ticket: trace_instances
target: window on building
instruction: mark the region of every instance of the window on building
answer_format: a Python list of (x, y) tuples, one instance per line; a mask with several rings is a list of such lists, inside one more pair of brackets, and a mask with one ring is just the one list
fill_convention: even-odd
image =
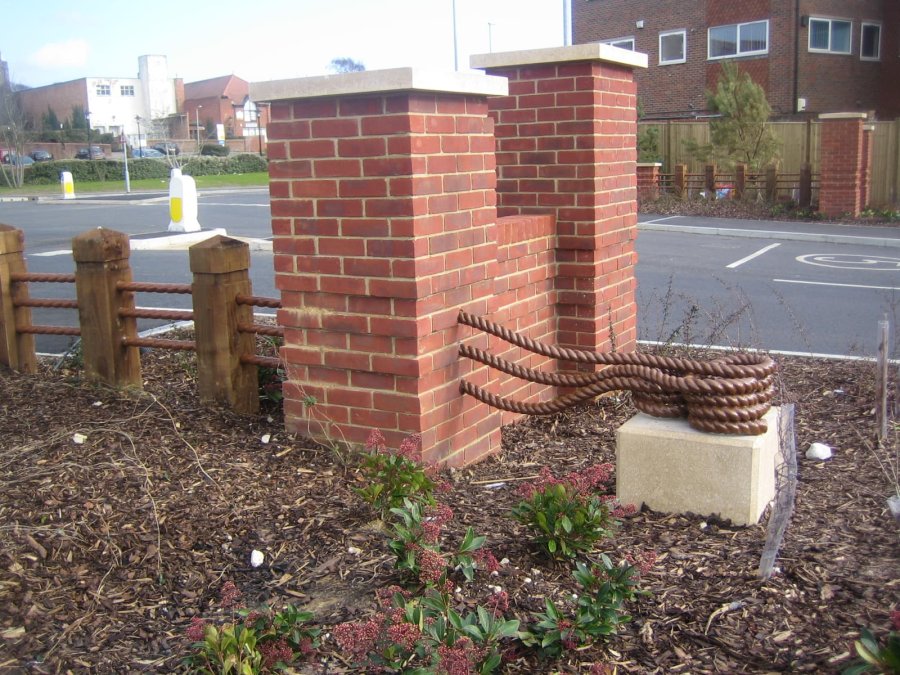
[(711, 27), (708, 31), (708, 58), (713, 59), (764, 54), (768, 53), (768, 42), (769, 20), (760, 21)]
[(860, 58), (864, 60), (880, 60), (880, 47), (881, 25), (872, 23), (863, 23), (861, 28), (860, 49)]
[(96, 87), (96, 96), (111, 96), (111, 90), (110, 85), (106, 85), (98, 84)]
[(686, 30), (677, 30), (659, 33), (659, 64), (663, 65), (685, 63), (686, 59)]
[(127, 96), (132, 97), (135, 95), (134, 86), (130, 85), (122, 85), (120, 88), (120, 96)]
[(809, 18), (809, 51), (842, 54), (851, 54), (852, 22), (845, 20)]
[(635, 39), (632, 37), (625, 37), (609, 40), (605, 40), (601, 43), (624, 49), (634, 51), (635, 49)]

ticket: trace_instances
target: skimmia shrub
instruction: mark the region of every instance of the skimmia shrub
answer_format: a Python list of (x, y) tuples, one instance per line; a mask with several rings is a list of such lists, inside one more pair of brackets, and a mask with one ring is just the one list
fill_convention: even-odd
[(853, 644), (860, 661), (843, 670), (843, 675), (858, 675), (864, 673), (877, 673), (900, 674), (900, 610), (895, 610), (890, 613), (893, 629), (889, 634), (884, 644), (880, 644), (872, 632), (865, 628), (860, 630), (860, 639)]
[(612, 465), (603, 464), (589, 467), (579, 472), (573, 472), (560, 479), (555, 478), (545, 466), (538, 479), (523, 486), (519, 491), (523, 499), (512, 509), (512, 517), (532, 529), (534, 541), (552, 557), (561, 559), (572, 558), (581, 553), (590, 551), (598, 540), (611, 536), (612, 531), (617, 524), (616, 518), (633, 511), (633, 507), (628, 508), (617, 506), (614, 498), (603, 493), (611, 479)]
[(457, 604), (447, 590), (430, 589), (424, 596), (414, 597), (396, 586), (379, 593), (380, 611), (370, 619), (342, 624), (334, 628), (333, 636), (341, 650), (366, 671), (438, 672), (451, 674), (492, 673), (501, 663), (501, 647), (503, 642), (518, 636), (519, 621), (505, 619), (503, 613), (507, 608), (508, 598), (502, 593), (493, 594), (486, 606), (476, 605), (475, 610), (461, 614), (454, 608)]
[(477, 566), (490, 572), (496, 569), (497, 563), (493, 555), (482, 548), (486, 538), (475, 534), (473, 528), (469, 527), (455, 552), (446, 554), (441, 551), (443, 526), (453, 518), (453, 511), (445, 505), (437, 504), (426, 506), (405, 498), (402, 507), (390, 509), (394, 519), (392, 526), (392, 538), (388, 545), (396, 557), (395, 567), (403, 572), (409, 577), (425, 586), (435, 587), (444, 584), (449, 569), (459, 569), (467, 581), (472, 581)]
[(319, 644), (318, 638), (320, 630), (307, 625), (313, 618), (311, 614), (289, 606), (277, 611), (264, 607), (258, 610), (236, 609), (241, 593), (232, 582), (226, 582), (220, 592), (220, 606), (231, 612), (230, 621), (217, 625), (195, 616), (187, 630), (187, 637), (193, 641), (192, 652), (183, 662), (190, 672), (229, 675), (251, 675), (285, 670), (314, 653)]
[(433, 493), (438, 485), (427, 468), (419, 462), (421, 438), (418, 434), (406, 437), (396, 452), (391, 452), (387, 449), (383, 434), (375, 429), (370, 435), (365, 445), (365, 450), (359, 468), (360, 474), (367, 485), (354, 491), (378, 512), (382, 519), (386, 518), (392, 508), (400, 508), (406, 500), (434, 504)]
[(639, 563), (614, 565), (606, 554), (600, 556), (600, 561), (589, 566), (579, 561), (573, 574), (581, 590), (575, 597), (575, 607), (569, 612), (562, 611), (549, 597), (545, 601), (545, 612), (537, 615), (538, 620), (523, 639), (525, 644), (539, 648), (546, 656), (557, 657), (564, 651), (588, 645), (617, 631), (618, 626), (631, 620), (625, 609), (625, 603), (646, 592), (638, 589), (638, 577), (652, 566), (655, 560), (655, 553), (643, 554)]

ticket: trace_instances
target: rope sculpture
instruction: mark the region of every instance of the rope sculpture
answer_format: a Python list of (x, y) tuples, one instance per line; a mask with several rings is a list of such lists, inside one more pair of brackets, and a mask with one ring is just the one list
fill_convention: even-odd
[(554, 414), (603, 393), (616, 390), (631, 390), (636, 409), (654, 416), (670, 418), (685, 417), (693, 428), (711, 433), (758, 435), (766, 432), (767, 424), (762, 418), (770, 408), (774, 390), (775, 363), (769, 356), (740, 353), (706, 361), (633, 353), (602, 353), (550, 346), (520, 335), (486, 319), (460, 311), (458, 323), (478, 329), (531, 352), (559, 360), (605, 366), (600, 372), (575, 374), (546, 373), (520, 366), (473, 347), (460, 345), (460, 355), (530, 382), (572, 388), (576, 391), (545, 402), (525, 403), (494, 395), (463, 379), (460, 384), (460, 391), (496, 408), (512, 412), (533, 415)]

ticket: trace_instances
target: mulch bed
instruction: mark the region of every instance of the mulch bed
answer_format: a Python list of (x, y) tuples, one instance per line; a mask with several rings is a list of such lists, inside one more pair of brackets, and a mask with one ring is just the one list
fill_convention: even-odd
[[(205, 407), (198, 400), (189, 356), (155, 351), (143, 356), (145, 392), (122, 392), (82, 383), (77, 370), (47, 366), (35, 377), (0, 371), (0, 672), (172, 672), (189, 648), (185, 630), (192, 616), (217, 617), (219, 589), (227, 579), (235, 582), (247, 603), (291, 603), (313, 612), (323, 628), (373, 612), (375, 589), (397, 581), (385, 533), (350, 487), (358, 485), (353, 465), (344, 454), (285, 433), (277, 405), (252, 418)], [(548, 663), (523, 650), (502, 666), (504, 672), (586, 672), (593, 663), (616, 664), (620, 673), (700, 673), (839, 672), (851, 662), (852, 643), (863, 625), (883, 637), (889, 628), (889, 613), (900, 601), (898, 525), (885, 510), (889, 485), (872, 449), (874, 392), (872, 363), (780, 358), (784, 399), (796, 402), (796, 432), (800, 469), (796, 509), (781, 550), (775, 576), (763, 583), (756, 574), (766, 535), (765, 524), (738, 528), (712, 517), (641, 511), (625, 519), (615, 537), (601, 545), (614, 559), (652, 548), (660, 557), (641, 585), (652, 593), (632, 606), (633, 621), (608, 640)], [(626, 394), (598, 400), (554, 417), (527, 420), (504, 429), (502, 454), (449, 475), (453, 490), (443, 498), (457, 513), (450, 527), (456, 538), (471, 524), (499, 559), (509, 558), (497, 578), (477, 578), (465, 596), (474, 601), (488, 594), (487, 584), (498, 584), (510, 594), (510, 613), (525, 621), (549, 596), (564, 605), (576, 589), (569, 567), (553, 564), (529, 547), (524, 529), (508, 517), (521, 479), (548, 465), (558, 474), (615, 459), (614, 432), (634, 411)], [(303, 672), (350, 672), (349, 665), (328, 637)], [(813, 440), (833, 446), (836, 456), (825, 462), (808, 460), (802, 455)], [(252, 549), (265, 552), (265, 563), (256, 569), (248, 563)]]

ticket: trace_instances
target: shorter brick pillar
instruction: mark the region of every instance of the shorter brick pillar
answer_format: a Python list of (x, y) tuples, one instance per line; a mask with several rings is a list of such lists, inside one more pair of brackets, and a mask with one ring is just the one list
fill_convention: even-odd
[(638, 201), (640, 202), (657, 200), (659, 196), (659, 174), (662, 163), (637, 163), (637, 179)]
[(868, 173), (864, 136), (864, 123), (867, 113), (831, 113), (819, 115), (821, 123), (819, 212), (826, 216), (839, 216), (848, 214), (854, 217), (859, 216), (862, 206), (864, 171)]
[(637, 129), (635, 69), (647, 67), (647, 56), (594, 43), (557, 48), (473, 55), (470, 65), (509, 79), (509, 94), (488, 99), (497, 137), (497, 203), (500, 216), (552, 214), (556, 221), (558, 345), (595, 351), (634, 351), (637, 342), (636, 283), (635, 279), (637, 220), (636, 189)]

